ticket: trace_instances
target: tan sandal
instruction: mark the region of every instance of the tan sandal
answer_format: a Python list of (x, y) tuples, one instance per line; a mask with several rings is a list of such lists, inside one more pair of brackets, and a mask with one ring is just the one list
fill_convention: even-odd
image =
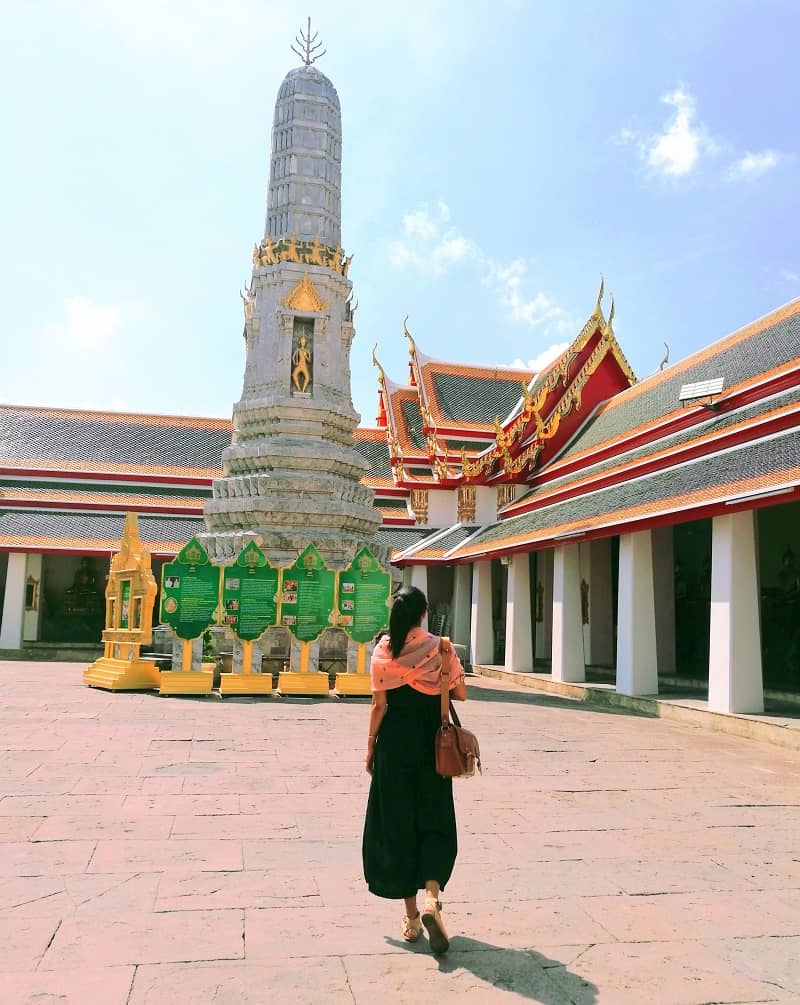
[(402, 935), (404, 940), (408, 942), (416, 942), (420, 936), (422, 921), (418, 911), (415, 919), (408, 916), (403, 917)]
[(421, 917), (428, 934), (431, 951), (437, 955), (447, 952), (449, 945), (449, 939), (441, 918), (440, 912), (442, 908), (440, 901), (429, 896), (426, 901)]

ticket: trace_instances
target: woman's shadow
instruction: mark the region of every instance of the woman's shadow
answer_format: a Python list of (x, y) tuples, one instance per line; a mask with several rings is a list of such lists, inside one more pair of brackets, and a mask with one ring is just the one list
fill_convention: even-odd
[[(449, 953), (436, 958), (440, 973), (450, 973), (463, 969), (486, 983), (488, 987), (506, 991), (543, 1005), (597, 1005), (597, 986), (567, 969), (566, 965), (534, 950), (514, 949), (497, 946), (464, 936), (455, 936), (451, 939)], [(414, 953), (430, 953), (424, 936), (414, 945), (387, 936), (387, 943)]]

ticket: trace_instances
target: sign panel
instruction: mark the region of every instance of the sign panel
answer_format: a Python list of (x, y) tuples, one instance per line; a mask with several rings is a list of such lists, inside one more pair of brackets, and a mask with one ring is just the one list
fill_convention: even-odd
[(377, 633), (388, 624), (388, 609), (391, 593), (391, 576), (378, 562), (368, 548), (364, 547), (356, 556), (348, 568), (339, 573), (338, 608), (338, 624), (356, 643), (365, 643), (374, 639)]
[(174, 561), (163, 566), (162, 573), (161, 620), (171, 626), (177, 636), (186, 641), (198, 638), (214, 621), (219, 600), (220, 568), (211, 564), (208, 554), (200, 542), (193, 538), (179, 553)]
[(331, 627), (335, 592), (335, 572), (326, 567), (323, 559), (313, 545), (309, 545), (298, 558), (293, 565), (284, 570), (280, 598), (280, 625), (289, 629), (300, 642), (314, 641), (326, 628)]
[(242, 641), (253, 641), (259, 638), (268, 628), (277, 624), (277, 609), (279, 570), (271, 565), (259, 547), (252, 540), (238, 556), (234, 564), (223, 569), (223, 600), (222, 607), (224, 624)]

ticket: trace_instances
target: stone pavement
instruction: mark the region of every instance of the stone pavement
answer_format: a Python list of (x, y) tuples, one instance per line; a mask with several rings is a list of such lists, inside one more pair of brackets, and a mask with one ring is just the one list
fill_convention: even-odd
[(453, 937), (450, 954), (436, 961), (423, 942), (409, 948), (398, 938), (402, 906), (369, 896), (360, 874), (360, 834), (368, 784), (362, 763), (368, 711), (364, 701), (188, 699), (97, 692), (82, 686), (79, 665), (0, 663), (0, 843), (1, 1000), (6, 1005), (55, 1001), (85, 1005), (371, 1003), (445, 1002), (634, 1005), (698, 1005), (702, 1003), (800, 1002), (800, 759), (791, 752), (678, 724), (606, 710), (484, 679), (472, 682), (464, 719), (480, 736), (486, 774), (455, 784), (461, 854), (443, 902)]

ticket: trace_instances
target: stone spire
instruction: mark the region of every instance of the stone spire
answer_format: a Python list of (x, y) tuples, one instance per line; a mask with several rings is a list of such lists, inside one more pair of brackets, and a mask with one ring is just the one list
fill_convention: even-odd
[(223, 477), (214, 481), (213, 498), (206, 504), (204, 544), (216, 561), (231, 559), (249, 540), (256, 539), (274, 563), (287, 564), (311, 541), (333, 567), (346, 565), (361, 544), (374, 546), (374, 535), (381, 522), (371, 491), (359, 482), (368, 465), (354, 447), (352, 434), (360, 418), (352, 406), (349, 353), (354, 333), (351, 283), (347, 276), (350, 261), (340, 244), (341, 119), (338, 96), (331, 82), (312, 63), (317, 46), (309, 28), (303, 66), (288, 72), (278, 92), (273, 122), (266, 230), (263, 241), (254, 248), (251, 286), (242, 292), (245, 317), (246, 360), (242, 396), (233, 409), (234, 440), (223, 456)]

